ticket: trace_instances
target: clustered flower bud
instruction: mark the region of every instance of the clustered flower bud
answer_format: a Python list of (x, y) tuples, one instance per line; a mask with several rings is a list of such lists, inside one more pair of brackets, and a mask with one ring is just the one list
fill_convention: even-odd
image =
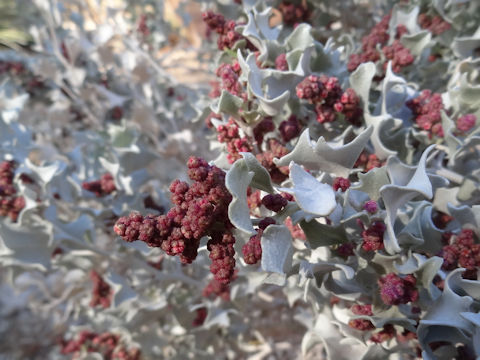
[(282, 195), (278, 194), (269, 194), (265, 196), (264, 196), (262, 200), (262, 204), (269, 210), (276, 212), (278, 212), (282, 210), (288, 203), (288, 202)]
[(153, 247), (160, 247), (170, 256), (179, 256), (182, 263), (190, 263), (196, 258), (200, 240), (203, 236), (209, 236), (210, 239), (207, 244), (212, 262), (210, 269), (216, 280), (222, 283), (229, 283), (233, 277), (235, 263), (233, 246), (235, 239), (231, 233), (232, 225), (228, 219), (228, 205), (232, 198), (225, 186), (225, 173), (216, 166), (211, 166), (202, 159), (195, 157), (191, 157), (188, 162), (188, 174), (193, 183), (190, 185), (177, 179), (170, 185), (171, 199), (174, 205), (167, 214), (158, 216), (152, 215), (143, 216), (137, 212), (132, 212), (129, 216), (118, 219), (114, 227), (114, 232), (128, 242), (139, 240)]
[(301, 129), (300, 125), (295, 115), (291, 115), (288, 119), (281, 122), (279, 126), (279, 131), (282, 138), (284, 142), (287, 142), (299, 136)]
[(113, 177), (110, 173), (104, 173), (99, 180), (88, 182), (82, 182), (82, 188), (90, 192), (92, 192), (98, 197), (102, 197), (113, 193), (116, 189), (115, 183)]
[(399, 40), (408, 30), (403, 24), (396, 27), (396, 40), (390, 46), (386, 46), (390, 36), (389, 36), (388, 32), (391, 15), (385, 15), (380, 22), (373, 27), (369, 34), (362, 38), (362, 48), (360, 54), (351, 54), (347, 66), (348, 71), (352, 72), (357, 69), (359, 65), (370, 61), (376, 63), (382, 58), (376, 46), (379, 46), (387, 61), (382, 65), (384, 70), (387, 68), (388, 61), (392, 61), (392, 69), (395, 73), (401, 71), (403, 67), (405, 67), (413, 63), (414, 58), (409, 49), (403, 46)]
[(80, 358), (83, 352), (91, 353), (92, 352), (101, 354), (103, 359), (108, 360), (140, 360), (141, 352), (139, 348), (132, 348), (128, 349), (123, 345), (121, 343), (119, 335), (106, 332), (100, 334), (89, 331), (83, 331), (78, 334), (76, 339), (67, 340), (63, 339), (61, 342), (61, 354), (64, 355), (73, 354), (73, 359), (77, 359)]
[(427, 29), (435, 35), (439, 35), (446, 31), (450, 29), (451, 27), (450, 23), (449, 23), (439, 16), (437, 15), (432, 17), (424, 13), (418, 15), (418, 23), (422, 29)]
[(380, 250), (384, 248), (383, 237), (386, 228), (385, 224), (381, 221), (375, 221), (366, 229), (362, 230), (362, 237), (363, 241), (362, 245), (362, 249), (366, 251), (376, 251)]
[(448, 271), (453, 270), (458, 267), (462, 267), (466, 269), (462, 277), (473, 280), (477, 280), (477, 272), (480, 267), (480, 244), (475, 242), (474, 233), (471, 229), (463, 229), (458, 235), (449, 234), (448, 244), (444, 246), (440, 254), (444, 261), (443, 262), (442, 269)]
[(242, 251), (245, 263), (250, 264), (248, 265), (253, 265), (260, 261), (262, 256), (261, 239), (264, 230), (270, 225), (276, 224), (276, 221), (270, 217), (266, 217), (260, 221), (258, 225), (259, 229), (257, 230), (257, 234), (251, 237), (247, 243), (242, 247)]
[(150, 34), (150, 30), (147, 23), (148, 18), (147, 14), (142, 14), (139, 19), (137, 27), (137, 31), (141, 36), (145, 38), (149, 36)]
[(381, 343), (389, 340), (395, 337), (396, 333), (395, 328), (390, 324), (386, 324), (381, 331), (378, 332), (373, 334), (370, 338), (371, 341), (375, 343)]
[(283, 53), (283, 54), (278, 55), (276, 59), (275, 60), (275, 68), (278, 70), (283, 71), (287, 71), (288, 69), (288, 64), (286, 58), (286, 54)]
[(394, 305), (405, 304), (416, 301), (418, 297), (418, 292), (416, 288), (416, 278), (412, 275), (408, 275), (403, 278), (393, 273), (389, 273), (378, 280), (381, 298), (386, 305)]
[(261, 144), (263, 142), (265, 134), (271, 132), (275, 130), (275, 125), (271, 117), (268, 117), (263, 120), (256, 126), (254, 127), (253, 132), (255, 140), (257, 144)]
[(225, 63), (220, 64), (216, 71), (216, 76), (220, 78), (222, 82), (221, 89), (225, 90), (232, 94), (236, 96), (245, 98), (245, 94), (243, 94), (243, 87), (239, 81), (239, 77), (241, 74), (241, 70), (240, 66), (238, 62), (234, 62), (233, 64), (229, 64)]
[(111, 303), (112, 295), (113, 297), (113, 292), (109, 284), (103, 280), (103, 279), (94, 269), (90, 273), (90, 277), (93, 284), (92, 297), (90, 302), (90, 306), (93, 307), (100, 306), (104, 308), (109, 308)]
[(306, 240), (306, 236), (304, 232), (301, 227), (297, 224), (298, 225), (293, 225), (293, 223), (290, 217), (288, 217), (285, 221), (285, 225), (289, 230), (291, 234), (294, 239), (299, 239), (304, 241)]
[(375, 213), (378, 209), (378, 207), (377, 202), (373, 200), (368, 200), (370, 201), (365, 202), (364, 207), (365, 210), (371, 214)]
[(428, 132), (430, 137), (433, 135), (440, 137), (444, 137), (443, 129), (441, 123), (441, 111), (445, 108), (440, 94), (431, 92), (430, 90), (423, 90), (419, 96), (406, 102), (406, 104), (412, 112), (415, 117), (414, 120), (419, 128)]
[(457, 119), (456, 124), (457, 129), (461, 132), (467, 132), (472, 129), (475, 125), (477, 120), (477, 117), (473, 114), (468, 114), (461, 116)]
[(216, 32), (218, 34), (217, 45), (219, 50), (232, 49), (236, 43), (240, 40), (245, 39), (247, 42), (247, 48), (254, 50), (254, 46), (239, 33), (235, 31), (235, 27), (237, 26), (236, 22), (232, 20), (226, 20), (223, 15), (214, 13), (213, 11), (207, 11), (202, 14), (203, 20), (206, 24), (208, 26), (208, 30)]
[(219, 125), (217, 128), (218, 135), (217, 136), (219, 142), (226, 144), (227, 148), (227, 158), (229, 163), (233, 163), (237, 160), (241, 158), (240, 152), (252, 152), (252, 147), (247, 137), (246, 136), (240, 137), (240, 131), (233, 119), (230, 119), (227, 124), (223, 125)]
[[(369, 331), (375, 329), (375, 327), (370, 320), (364, 319), (353, 319), (349, 321), (348, 325), (353, 328), (362, 331)], [(352, 313), (356, 315), (371, 316), (373, 315), (372, 308), (371, 304), (361, 305), (356, 304), (351, 307)]]
[(341, 177), (336, 177), (333, 182), (333, 189), (336, 191), (340, 189), (343, 192), (345, 192), (351, 185), (350, 181), (348, 179)]
[(307, 5), (301, 2), (297, 3), (294, 3), (290, 1), (283, 0), (279, 5), (278, 10), (281, 12), (283, 21), (284, 24), (290, 26), (295, 26), (300, 23), (308, 22), (309, 16), (310, 18), (310, 13)]
[(373, 169), (378, 167), (382, 167), (385, 163), (380, 161), (380, 159), (374, 154), (369, 154), (365, 149), (360, 155), (356, 161), (354, 165), (355, 168), (362, 168), (363, 172), (367, 172)]
[(227, 284), (220, 282), (215, 279), (212, 279), (203, 290), (202, 292), (202, 296), (208, 298), (214, 298), (219, 297), (223, 300), (226, 301), (230, 301), (230, 288), (229, 284)]
[[(23, 196), (18, 196), (16, 188), (13, 181), (14, 179), (16, 165), (14, 161), (4, 161), (0, 163), (0, 216), (7, 216), (14, 222), (16, 221), (21, 211), (25, 206), (25, 200)], [(20, 179), (24, 182), (29, 183), (31, 180), (27, 175)]]
[(337, 78), (333, 77), (309, 75), (296, 86), (296, 93), (299, 98), (306, 100), (315, 106), (315, 110), (317, 114), (317, 121), (320, 123), (332, 122), (337, 119), (337, 113), (341, 113), (347, 121), (355, 125), (360, 125), (363, 114), (363, 111), (360, 105), (360, 100), (353, 89), (349, 88), (343, 92)]

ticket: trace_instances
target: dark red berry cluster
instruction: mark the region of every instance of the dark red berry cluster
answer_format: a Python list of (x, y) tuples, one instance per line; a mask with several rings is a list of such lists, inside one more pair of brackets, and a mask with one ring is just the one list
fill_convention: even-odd
[(463, 133), (465, 133), (471, 130), (476, 124), (477, 118), (475, 114), (468, 114), (461, 116), (457, 119), (456, 124), (457, 130), (458, 130)]
[(288, 201), (286, 198), (279, 194), (268, 194), (262, 198), (262, 203), (267, 209), (272, 211), (277, 212), (281, 211), (288, 203)]
[(229, 163), (233, 163), (241, 157), (240, 152), (252, 152), (252, 146), (249, 140), (246, 136), (241, 136), (239, 128), (236, 124), (233, 119), (230, 119), (227, 124), (223, 125), (219, 125), (217, 128), (218, 135), (217, 136), (219, 142), (226, 144), (227, 149), (227, 158)]
[(305, 100), (314, 105), (317, 116), (318, 123), (334, 122), (337, 118), (337, 114), (342, 114), (347, 121), (355, 125), (360, 125), (362, 121), (363, 111), (360, 105), (360, 100), (353, 89), (350, 88), (345, 91), (342, 90), (337, 78), (333, 77), (310, 75), (297, 85), (296, 89), (296, 93), (299, 98)]
[(374, 221), (369, 227), (365, 229), (363, 223), (359, 222), (359, 225), (363, 228), (362, 235), (363, 242), (362, 245), (362, 249), (366, 251), (376, 251), (380, 250), (384, 248), (383, 238), (386, 227), (383, 221)]
[(333, 182), (332, 186), (335, 192), (336, 191), (340, 189), (343, 192), (345, 192), (351, 185), (350, 181), (348, 179), (341, 177), (336, 177)]
[(295, 26), (301, 23), (308, 22), (310, 16), (310, 12), (306, 3), (300, 2), (295, 3), (295, 2), (283, 0), (279, 5), (278, 9), (282, 15), (282, 19), (284, 24), (290, 26)]
[[(0, 163), (0, 216), (8, 216), (14, 222), (16, 221), (20, 212), (25, 206), (25, 199), (21, 196), (17, 196), (17, 190), (14, 184), (15, 169), (16, 165), (14, 161), (4, 161)], [(29, 182), (31, 179), (24, 175), (24, 179)]]
[(462, 267), (466, 269), (462, 277), (473, 280), (477, 280), (477, 271), (480, 267), (480, 244), (475, 242), (474, 233), (471, 229), (463, 229), (460, 233), (456, 235), (449, 233), (446, 238), (447, 244), (443, 248), (440, 254), (444, 261), (443, 262), (442, 269), (449, 271), (459, 267)]
[(236, 96), (241, 97), (246, 101), (246, 94), (244, 93), (242, 85), (239, 81), (239, 77), (241, 74), (241, 70), (240, 66), (238, 62), (234, 62), (233, 64), (224, 63), (220, 64), (216, 71), (216, 76), (221, 79), (221, 86), (219, 90), (223, 89)]
[(380, 288), (380, 293), (382, 301), (387, 305), (393, 305), (406, 304), (410, 302), (415, 302), (418, 298), (418, 291), (416, 288), (416, 279), (412, 274), (407, 275), (403, 278), (394, 273), (390, 273), (378, 279), (378, 284)]
[(104, 308), (109, 308), (111, 303), (112, 295), (113, 297), (113, 292), (109, 284), (94, 270), (90, 271), (90, 277), (93, 284), (92, 297), (90, 303), (90, 307), (95, 307), (100, 306)]
[(225, 301), (230, 301), (230, 285), (228, 284), (222, 283), (213, 278), (207, 285), (203, 290), (201, 295), (207, 298), (216, 298), (218, 297)]
[[(367, 331), (375, 329), (375, 327), (370, 320), (364, 319), (353, 319), (349, 321), (348, 325), (353, 328), (362, 331)], [(372, 304), (362, 305), (355, 304), (350, 309), (354, 315), (358, 315), (373, 316), (372, 308)]]
[(251, 237), (247, 243), (242, 247), (242, 251), (245, 263), (251, 265), (255, 264), (260, 261), (262, 256), (261, 239), (263, 232), (269, 225), (276, 224), (276, 222), (273, 218), (267, 217), (260, 221), (259, 226), (258, 224), (257, 234)]
[[(247, 48), (254, 50), (254, 46), (245, 38), (239, 33), (234, 30), (237, 25), (236, 21), (230, 20), (226, 20), (224, 16), (220, 14), (217, 14), (212, 11), (207, 11), (202, 14), (203, 20), (206, 24), (209, 32), (216, 32), (218, 35), (217, 41), (217, 45), (219, 50), (232, 49), (236, 43), (240, 40), (245, 40), (247, 43)], [(207, 32), (207, 36), (209, 35)]]
[(428, 132), (428, 133), (431, 138), (434, 134), (439, 137), (443, 137), (444, 135), (443, 129), (441, 123), (441, 111), (444, 110), (444, 105), (442, 99), (441, 94), (437, 93), (433, 93), (429, 90), (423, 90), (419, 96), (406, 102), (407, 107), (411, 110), (415, 118), (414, 120), (418, 127)]
[(88, 331), (83, 331), (78, 334), (77, 339), (63, 340), (61, 342), (61, 354), (66, 355), (73, 354), (73, 359), (80, 359), (82, 351), (100, 353), (105, 360), (140, 360), (141, 354), (140, 349), (136, 348), (127, 349), (122, 343), (121, 345), (120, 336), (118, 335), (106, 332), (100, 334)]
[(142, 14), (138, 20), (137, 31), (141, 36), (145, 38), (149, 36), (150, 34), (150, 29), (147, 23), (148, 19), (148, 15), (146, 14)]
[(196, 310), (196, 316), (192, 322), (192, 326), (195, 327), (197, 327), (203, 325), (208, 314), (207, 308), (203, 307)]
[(88, 182), (82, 182), (82, 188), (90, 192), (92, 192), (98, 197), (102, 197), (113, 193), (116, 189), (115, 183), (113, 177), (110, 173), (104, 173), (99, 180)]
[(437, 15), (433, 17), (423, 13), (418, 16), (418, 23), (422, 29), (427, 29), (435, 35), (439, 35), (451, 28), (451, 25), (441, 17)]
[(368, 62), (372, 62), (376, 63), (381, 59), (381, 55), (377, 48), (379, 46), (387, 61), (383, 65), (384, 71), (389, 60), (393, 62), (392, 71), (399, 72), (404, 67), (413, 63), (414, 58), (409, 49), (404, 47), (398, 39), (409, 31), (402, 25), (398, 26), (396, 30), (396, 39), (391, 46), (386, 46), (390, 37), (388, 33), (391, 15), (384, 16), (380, 22), (373, 27), (369, 34), (362, 38), (362, 46), (360, 54), (351, 54), (347, 66), (348, 71), (352, 72), (357, 69), (360, 64)]
[(167, 214), (158, 216), (152, 215), (143, 216), (137, 212), (133, 212), (129, 216), (118, 219), (113, 230), (126, 241), (130, 242), (138, 240), (146, 242), (149, 246), (160, 247), (169, 255), (173, 256), (178, 255), (183, 263), (190, 263), (196, 258), (200, 240), (203, 236), (209, 236), (210, 239), (207, 244), (212, 262), (211, 271), (217, 281), (224, 283), (229, 283), (233, 277), (235, 264), (233, 245), (235, 241), (231, 231), (233, 227), (228, 218), (228, 206), (232, 198), (225, 185), (225, 173), (216, 166), (211, 166), (201, 158), (191, 157), (188, 162), (188, 174), (193, 183), (189, 184), (176, 179), (170, 186), (171, 200), (174, 205)]
[(356, 161), (354, 165), (355, 168), (359, 168), (363, 169), (363, 172), (367, 172), (373, 169), (379, 167), (381, 167), (386, 163), (381, 161), (380, 160), (375, 154), (369, 154), (365, 149), (360, 155)]

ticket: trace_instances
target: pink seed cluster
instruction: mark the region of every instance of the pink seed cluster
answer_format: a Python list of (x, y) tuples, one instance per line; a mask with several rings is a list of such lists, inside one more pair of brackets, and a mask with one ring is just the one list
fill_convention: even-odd
[[(375, 221), (367, 228), (362, 230), (362, 237), (363, 241), (362, 245), (362, 249), (368, 252), (371, 251), (376, 251), (380, 250), (384, 248), (383, 238), (386, 227), (383, 221)], [(363, 224), (360, 225), (363, 227)]]
[(380, 288), (380, 293), (382, 301), (387, 305), (393, 305), (406, 304), (410, 302), (415, 302), (418, 298), (418, 292), (416, 288), (416, 278), (412, 275), (407, 275), (402, 278), (394, 273), (390, 273), (378, 279), (378, 284)]
[(477, 271), (480, 267), (480, 244), (475, 242), (474, 233), (471, 229), (463, 229), (458, 235), (449, 234), (448, 244), (444, 246), (440, 254), (444, 261), (443, 262), (442, 269), (449, 271), (458, 267), (462, 267), (468, 270), (463, 275), (464, 278), (475, 280), (477, 279)]
[(475, 125), (477, 120), (477, 117), (473, 114), (468, 114), (461, 116), (457, 119), (456, 124), (457, 129), (461, 132), (467, 132), (471, 130)]
[[(375, 327), (370, 320), (364, 319), (353, 319), (349, 321), (348, 325), (353, 328), (362, 331), (367, 331), (375, 329)], [(373, 316), (372, 308), (372, 304), (362, 305), (355, 304), (351, 308), (352, 313), (356, 315)]]
[(281, 211), (288, 203), (288, 200), (283, 197), (282, 195), (278, 194), (268, 194), (262, 198), (262, 203), (267, 209), (272, 211), (277, 212)]
[(227, 124), (223, 125), (219, 125), (217, 128), (218, 135), (217, 136), (219, 142), (226, 144), (227, 150), (227, 158), (229, 163), (233, 163), (237, 160), (241, 158), (240, 152), (252, 152), (252, 147), (249, 140), (246, 136), (241, 136), (239, 128), (236, 124), (233, 119), (230, 119)]
[(219, 50), (232, 49), (236, 43), (240, 40), (245, 39), (247, 42), (247, 48), (254, 50), (254, 46), (239, 33), (235, 31), (235, 27), (237, 26), (236, 22), (232, 20), (226, 20), (223, 15), (215, 13), (212, 11), (207, 11), (202, 14), (203, 20), (206, 24), (209, 30), (218, 33), (217, 44)]
[[(415, 61), (414, 56), (411, 54), (409, 49), (403, 46), (399, 40), (395, 40), (392, 45), (383, 47), (382, 51), (386, 59), (392, 61), (392, 70), (397, 73), (401, 71), (403, 67), (410, 65)], [(383, 65), (384, 70), (386, 70), (388, 64), (387, 60)]]
[(74, 359), (80, 359), (83, 351), (89, 353), (93, 352), (101, 354), (103, 359), (108, 360), (140, 360), (141, 354), (140, 349), (136, 348), (127, 349), (124, 345), (121, 344), (120, 336), (118, 335), (106, 332), (100, 334), (89, 331), (83, 331), (78, 334), (77, 338), (68, 340), (62, 339), (61, 344), (61, 354), (65, 355), (72, 354)]
[(138, 240), (143, 241), (149, 246), (162, 248), (168, 255), (179, 256), (182, 263), (190, 263), (196, 258), (200, 240), (204, 236), (211, 237), (207, 244), (212, 262), (210, 269), (216, 280), (222, 283), (228, 283), (232, 280), (235, 264), (233, 244), (235, 240), (231, 232), (232, 226), (228, 218), (228, 205), (232, 198), (225, 186), (225, 173), (216, 166), (210, 166), (205, 160), (195, 157), (191, 157), (188, 162), (188, 175), (193, 182), (191, 185), (177, 179), (170, 184), (171, 200), (174, 205), (167, 214), (158, 216), (152, 215), (143, 216), (137, 212), (133, 212), (129, 216), (118, 219), (113, 230), (127, 242)]
[(279, 126), (279, 131), (283, 141), (288, 142), (293, 139), (299, 136), (301, 131), (301, 127), (297, 118), (295, 115), (291, 115), (288, 119), (281, 122)]
[[(14, 222), (16, 221), (20, 212), (25, 206), (25, 199), (21, 196), (17, 196), (17, 190), (14, 184), (15, 169), (16, 165), (14, 161), (4, 161), (0, 163), (0, 216), (8, 216)], [(21, 177), (22, 181), (30, 182), (31, 179), (26, 176)]]
[(296, 93), (299, 98), (305, 100), (314, 105), (317, 116), (317, 121), (320, 123), (332, 122), (336, 120), (339, 113), (343, 115), (347, 121), (355, 125), (360, 125), (363, 114), (363, 111), (360, 105), (360, 101), (354, 90), (350, 88), (343, 92), (337, 78), (333, 77), (310, 75), (300, 82), (296, 88)]
[(384, 162), (381, 162), (379, 158), (374, 154), (369, 154), (365, 149), (360, 155), (356, 161), (354, 165), (355, 168), (362, 168), (363, 172), (367, 172), (375, 168), (380, 167), (384, 165)]
[(306, 3), (300, 2), (289, 1), (283, 0), (279, 5), (278, 10), (281, 12), (283, 21), (284, 24), (290, 26), (295, 26), (301, 23), (308, 22), (310, 16), (310, 12)]
[(435, 35), (439, 35), (451, 28), (451, 25), (438, 15), (432, 17), (424, 13), (418, 15), (418, 23), (422, 29), (427, 29)]
[(413, 113), (415, 122), (419, 128), (428, 132), (429, 136), (435, 135), (442, 138), (444, 134), (441, 122), (441, 111), (444, 110), (444, 106), (440, 93), (433, 93), (429, 90), (423, 90), (418, 97), (409, 100), (405, 103)]
[(378, 208), (377, 202), (373, 200), (368, 200), (370, 201), (365, 202), (364, 207), (365, 210), (371, 214), (377, 212)]
[(243, 87), (239, 81), (239, 77), (241, 74), (241, 70), (240, 66), (238, 62), (234, 62), (233, 64), (224, 63), (220, 64), (216, 71), (216, 76), (221, 79), (221, 89), (225, 90), (234, 95), (240, 97), (245, 98), (246, 94), (243, 94)]
[(88, 182), (83, 182), (81, 187), (87, 191), (92, 192), (98, 197), (102, 197), (113, 193), (116, 189), (115, 183), (113, 177), (110, 173), (106, 173), (101, 176), (99, 180)]
[[(395, 40), (392, 45), (386, 46), (390, 37), (388, 33), (391, 15), (385, 15), (380, 22), (373, 27), (369, 34), (362, 38), (362, 46), (360, 54), (351, 54), (347, 66), (348, 71), (352, 72), (357, 69), (359, 65), (370, 61), (376, 63), (381, 59), (381, 55), (377, 48), (378, 46), (387, 60), (382, 66), (385, 70), (389, 59), (393, 64), (392, 71), (399, 72), (404, 67), (413, 63), (414, 59), (408, 48), (406, 48), (401, 44), (399, 40)], [(405, 26), (398, 26), (396, 29), (396, 38), (398, 39), (406, 33), (408, 32)]]
[(333, 182), (332, 186), (333, 186), (334, 191), (336, 191), (340, 189), (343, 192), (345, 192), (351, 185), (350, 181), (348, 179), (341, 177), (336, 177)]
[(251, 265), (255, 264), (260, 261), (262, 256), (261, 239), (263, 232), (269, 225), (276, 224), (276, 222), (273, 218), (267, 217), (262, 219), (259, 224), (259, 228), (256, 235), (252, 236), (246, 244), (242, 246), (242, 251), (245, 263)]
[(288, 69), (288, 64), (286, 58), (286, 54), (283, 53), (283, 54), (278, 55), (275, 60), (275, 68), (278, 70), (283, 71), (287, 71)]
[(109, 284), (103, 280), (103, 279), (94, 269), (90, 273), (90, 278), (93, 284), (92, 297), (89, 305), (92, 307), (100, 306), (104, 308), (109, 308), (111, 303), (112, 295), (113, 297), (113, 292)]
[(225, 301), (230, 301), (230, 288), (229, 284), (225, 284), (220, 282), (215, 279), (212, 279), (203, 290), (202, 292), (202, 296), (208, 298), (216, 298), (218, 297)]

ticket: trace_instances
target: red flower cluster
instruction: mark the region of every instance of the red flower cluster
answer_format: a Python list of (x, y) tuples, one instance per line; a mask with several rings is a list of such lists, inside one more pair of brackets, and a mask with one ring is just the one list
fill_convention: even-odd
[(149, 36), (150, 34), (150, 30), (147, 23), (148, 19), (148, 15), (146, 14), (142, 14), (139, 19), (137, 27), (137, 32), (143, 36), (145, 38)]
[(214, 298), (219, 297), (223, 300), (226, 301), (230, 301), (230, 288), (229, 284), (222, 283), (216, 280), (217, 279), (212, 279), (203, 290), (201, 295), (207, 298)]
[[(9, 216), (12, 221), (16, 221), (20, 212), (25, 206), (25, 199), (21, 196), (17, 196), (17, 190), (13, 183), (13, 181), (15, 174), (15, 169), (16, 165), (14, 161), (4, 161), (0, 163), (0, 216)], [(31, 179), (25, 176), (24, 179), (30, 181)]]
[(12, 75), (16, 75), (24, 73), (26, 70), (24, 65), (20, 62), (8, 61), (0, 60), (0, 75), (7, 74)]
[(480, 266), (480, 244), (475, 242), (473, 230), (468, 229), (463, 229), (458, 235), (449, 234), (448, 245), (444, 246), (440, 254), (440, 255), (444, 260), (442, 267), (442, 269), (450, 271), (458, 267), (462, 267), (468, 270), (463, 275), (464, 278), (475, 280), (477, 279), (477, 271)]
[(378, 283), (380, 288), (380, 292), (381, 298), (386, 305), (394, 305), (405, 304), (409, 302), (415, 302), (418, 298), (418, 292), (416, 289), (416, 278), (412, 275), (408, 275), (402, 278), (397, 275), (393, 273), (389, 273), (379, 279)]
[[(362, 239), (363, 237), (362, 249), (366, 251), (376, 251), (380, 250), (384, 248), (383, 237), (384, 233), (386, 229), (384, 222), (380, 221), (375, 221), (366, 229), (362, 230)], [(359, 223), (363, 229), (363, 223)]]
[(299, 136), (300, 134), (301, 128), (298, 120), (296, 116), (295, 115), (291, 115), (288, 119), (281, 122), (279, 126), (279, 131), (282, 138), (284, 142), (287, 142)]
[(283, 0), (279, 5), (278, 10), (282, 13), (283, 24), (291, 26), (295, 26), (300, 23), (308, 22), (310, 16), (310, 12), (307, 5), (300, 2), (295, 4), (290, 1)]
[(275, 68), (278, 70), (283, 71), (287, 71), (288, 69), (288, 64), (286, 58), (286, 54), (283, 53), (283, 54), (278, 55), (276, 59), (275, 60)]
[(232, 20), (226, 20), (223, 15), (214, 13), (213, 11), (207, 11), (202, 14), (203, 20), (206, 24), (208, 26), (208, 30), (216, 32), (219, 36), (217, 40), (217, 45), (219, 50), (232, 49), (237, 41), (244, 39), (247, 41), (247, 48), (254, 50), (254, 46), (246, 39), (242, 35), (235, 31), (236, 22)]
[(319, 123), (332, 122), (337, 119), (337, 113), (342, 113), (347, 121), (355, 125), (360, 125), (363, 114), (363, 111), (360, 105), (360, 100), (353, 89), (350, 88), (343, 92), (337, 78), (333, 77), (309, 75), (296, 86), (296, 93), (299, 98), (307, 100), (310, 103), (315, 105), (315, 110), (317, 114), (317, 120)]
[(451, 28), (451, 25), (438, 15), (432, 17), (424, 13), (423, 13), (418, 16), (418, 23), (422, 29), (427, 29), (435, 35), (439, 35)]
[(196, 258), (200, 239), (205, 236), (210, 236), (207, 246), (210, 251), (210, 257), (212, 261), (211, 270), (218, 282), (229, 283), (233, 276), (235, 264), (233, 246), (235, 239), (231, 232), (233, 226), (228, 219), (228, 206), (232, 198), (225, 186), (225, 173), (216, 166), (211, 166), (201, 158), (191, 157), (188, 162), (188, 175), (193, 182), (191, 185), (176, 179), (170, 186), (171, 200), (174, 205), (166, 215), (155, 216), (151, 215), (143, 216), (136, 212), (131, 213), (128, 217), (122, 217), (118, 219), (113, 230), (127, 242), (138, 240), (146, 242), (149, 246), (160, 247), (169, 255), (173, 256), (178, 255), (183, 263), (190, 263)]
[(61, 354), (65, 355), (69, 354), (73, 354), (73, 359), (80, 359), (82, 351), (100, 353), (105, 360), (139, 360), (141, 356), (141, 351), (137, 348), (128, 349), (121, 344), (119, 335), (106, 332), (101, 334), (88, 331), (83, 331), (77, 335), (77, 339), (65, 340), (64, 338), (61, 342)]
[[(353, 328), (362, 331), (367, 331), (375, 329), (375, 327), (370, 320), (364, 319), (353, 319), (349, 321), (348, 325)], [(372, 308), (371, 304), (361, 305), (356, 304), (351, 307), (351, 311), (356, 315), (360, 315), (371, 316), (373, 315)]]
[(285, 225), (289, 230), (291, 234), (294, 239), (306, 240), (306, 236), (304, 232), (299, 225), (293, 225), (293, 223), (290, 217), (288, 217), (285, 221)]
[(351, 242), (345, 242), (347, 243), (340, 244), (336, 249), (337, 254), (342, 257), (345, 258), (349, 258), (347, 257), (351, 256), (355, 255), (353, 250), (355, 249), (355, 244)]
[(233, 163), (237, 160), (241, 158), (240, 152), (252, 152), (252, 147), (248, 138), (244, 136), (241, 138), (239, 128), (236, 124), (233, 119), (230, 119), (226, 125), (221, 125), (216, 128), (218, 133), (217, 137), (219, 142), (226, 144), (227, 148), (227, 158), (229, 163)]
[(394, 326), (390, 324), (386, 324), (381, 331), (378, 332), (373, 334), (370, 338), (371, 341), (375, 343), (381, 343), (389, 340), (396, 336), (396, 332)]
[(103, 280), (103, 279), (94, 269), (90, 273), (90, 277), (93, 283), (92, 297), (90, 302), (90, 306), (93, 307), (100, 306), (104, 308), (109, 308), (111, 303), (112, 295), (113, 297), (113, 292), (109, 284)]
[(106, 196), (114, 192), (116, 189), (113, 177), (110, 173), (104, 173), (99, 180), (88, 182), (82, 182), (82, 188), (90, 192), (92, 192), (98, 197)]
[(423, 90), (419, 96), (406, 102), (406, 104), (412, 112), (415, 117), (415, 121), (418, 127), (428, 132), (431, 138), (433, 134), (439, 137), (444, 137), (443, 129), (441, 123), (441, 112), (444, 108), (444, 105), (442, 101), (441, 94), (437, 93), (433, 93), (429, 90)]
[(262, 256), (261, 239), (263, 232), (268, 226), (272, 224), (276, 224), (276, 222), (273, 218), (267, 217), (261, 220), (259, 224), (259, 228), (256, 235), (252, 236), (246, 244), (242, 246), (242, 251), (245, 263), (251, 265), (255, 264), (260, 261)]
[(368, 200), (370, 201), (365, 202), (364, 207), (365, 210), (371, 214), (375, 213), (378, 209), (378, 205), (376, 201), (372, 200)]
[[(400, 72), (402, 68), (408, 66), (414, 62), (414, 56), (411, 54), (409, 49), (403, 46), (399, 40), (395, 40), (392, 45), (383, 47), (382, 51), (386, 59), (392, 61), (392, 70), (397, 73)], [(386, 70), (388, 64), (387, 60), (383, 65), (384, 70)]]
[(216, 70), (216, 76), (219, 77), (222, 81), (221, 89), (225, 90), (236, 96), (241, 97), (246, 99), (244, 93), (243, 95), (243, 90), (242, 86), (239, 82), (239, 77), (241, 73), (241, 69), (238, 62), (234, 62), (233, 64), (222, 63)]
[(475, 125), (477, 120), (477, 117), (473, 114), (467, 114), (458, 118), (456, 122), (456, 126), (458, 130), (464, 133), (467, 132), (472, 129)]
[(350, 181), (348, 179), (341, 177), (336, 177), (333, 182), (332, 188), (333, 186), (334, 191), (341, 189), (342, 192), (345, 192), (351, 185)]
[(288, 200), (283, 197), (282, 195), (278, 194), (268, 194), (262, 198), (262, 203), (267, 209), (272, 211), (277, 212), (281, 211), (288, 203)]
[[(353, 72), (359, 65), (370, 61), (375, 63), (379, 61), (381, 57), (379, 52), (377, 49), (377, 45), (381, 47), (381, 51), (385, 56), (387, 60), (392, 60), (393, 64), (392, 71), (399, 72), (404, 67), (413, 63), (414, 58), (410, 51), (401, 44), (399, 40), (395, 40), (391, 46), (386, 46), (389, 39), (389, 35), (388, 32), (391, 15), (384, 16), (380, 22), (373, 27), (369, 34), (362, 38), (362, 48), (360, 54), (351, 54), (347, 66), (348, 71)], [(396, 33), (396, 38), (398, 39), (404, 34), (408, 32), (405, 26), (397, 26)], [(388, 61), (382, 65), (385, 70), (388, 62)]]
[(360, 155), (356, 161), (354, 165), (355, 168), (362, 168), (365, 170), (362, 172), (367, 172), (375, 168), (383, 166), (385, 163), (380, 161), (380, 159), (374, 154), (368, 154), (368, 152), (364, 150)]

